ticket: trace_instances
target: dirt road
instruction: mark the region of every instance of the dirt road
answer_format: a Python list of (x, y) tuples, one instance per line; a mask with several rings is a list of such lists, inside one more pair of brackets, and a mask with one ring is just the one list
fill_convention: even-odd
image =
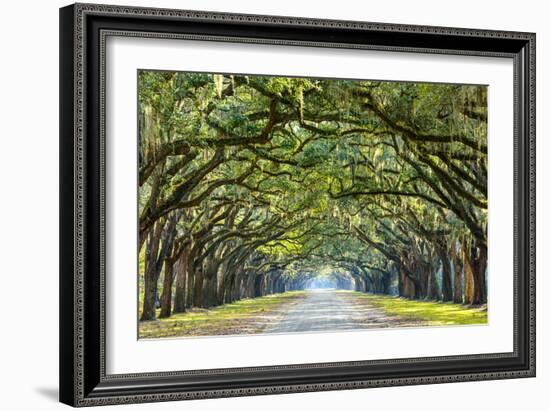
[(396, 326), (410, 326), (418, 323), (408, 324), (402, 319), (389, 316), (378, 308), (360, 303), (356, 295), (331, 289), (308, 290), (305, 296), (296, 303), (290, 306), (280, 321), (266, 328), (264, 333), (277, 333), (300, 332), (322, 331), (355, 329), (378, 328)]

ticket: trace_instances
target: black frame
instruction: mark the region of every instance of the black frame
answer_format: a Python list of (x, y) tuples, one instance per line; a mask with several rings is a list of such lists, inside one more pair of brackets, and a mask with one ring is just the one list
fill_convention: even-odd
[[(535, 33), (526, 33), (326, 20), (82, 4), (74, 4), (60, 10), (60, 401), (75, 406), (81, 406), (281, 393), (525, 377), (535, 377)], [(104, 132), (105, 38), (112, 35), (167, 38), (191, 38), (209, 40), (433, 53), (508, 57), (514, 60), (514, 318), (514, 352), (461, 356), (278, 366), (200, 371), (181, 371), (127, 375), (105, 375), (104, 241), (105, 223), (104, 198)]]

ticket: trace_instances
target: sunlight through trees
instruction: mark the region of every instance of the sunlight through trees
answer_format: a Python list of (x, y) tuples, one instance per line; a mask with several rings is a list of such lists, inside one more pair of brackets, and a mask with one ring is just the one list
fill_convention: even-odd
[(479, 305), (487, 302), (487, 88), (483, 86), (296, 78), (139, 71), (139, 178), (140, 320), (150, 320), (194, 307), (211, 307), (245, 298), (257, 297), (324, 283), (358, 291)]

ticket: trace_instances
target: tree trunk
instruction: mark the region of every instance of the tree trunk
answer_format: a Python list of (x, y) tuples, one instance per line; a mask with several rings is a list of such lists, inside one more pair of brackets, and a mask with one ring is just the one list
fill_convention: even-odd
[(155, 224), (154, 229), (149, 232), (149, 240), (146, 246), (144, 282), (144, 295), (142, 312), (140, 320), (142, 321), (153, 320), (156, 318), (155, 303), (158, 283), (158, 277), (156, 267), (159, 245), (163, 227), (163, 223), (159, 221)]
[(429, 297), (431, 292), (430, 287), (438, 286), (436, 282), (430, 281), (433, 274), (432, 269), (429, 265), (417, 260), (414, 264), (410, 264), (416, 273), (418, 273), (420, 278), (419, 285), (414, 291), (412, 298), (417, 298), (417, 299)]
[(436, 247), (436, 251), (441, 262), (442, 268), (442, 295), (443, 301), (449, 301), (453, 300), (452, 283), (452, 274), (450, 261), (447, 247), (443, 238), (437, 240)]
[(157, 258), (153, 257), (156, 253), (151, 253), (149, 260), (154, 263), (149, 266), (147, 271), (154, 270), (149, 275), (150, 284), (145, 289), (144, 302), (144, 306), (142, 316), (142, 320), (149, 319), (154, 319), (156, 315), (156, 307), (158, 287), (158, 280), (162, 270), (163, 266), (169, 257), (172, 250), (173, 243), (176, 233), (177, 214), (173, 213), (168, 219), (168, 223), (161, 232), (161, 236), (160, 240), (156, 240), (156, 249), (158, 249), (160, 242), (161, 248)]
[(203, 290), (203, 302), (202, 307), (207, 308), (212, 307), (217, 305), (218, 297), (218, 270), (221, 262), (214, 255), (207, 260), (205, 264), (205, 268)]
[(408, 253), (404, 250), (402, 250), (400, 258), (401, 262), (399, 265), (399, 274), (400, 282), (399, 280), (400, 288), (400, 296), (408, 298), (415, 298), (418, 294), (420, 292), (415, 285), (415, 284), (408, 275), (407, 270), (405, 266), (408, 260)]
[(266, 295), (268, 295), (273, 294), (274, 284), (274, 275), (270, 272), (269, 271), (267, 275), (266, 273)]
[(463, 303), (463, 296), (462, 275), (462, 266), (461, 261), (459, 257), (457, 249), (455, 244), (451, 249), (453, 266), (454, 276), (454, 290), (453, 303)]
[(181, 254), (177, 263), (176, 272), (176, 286), (174, 300), (174, 313), (181, 313), (186, 311), (185, 301), (186, 297), (187, 267), (187, 258), (189, 253), (189, 249), (185, 249)]
[(381, 292), (384, 294), (389, 295), (390, 293), (390, 288), (392, 280), (392, 269), (390, 268), (388, 273), (383, 274), (382, 281), (382, 288)]
[(174, 264), (169, 260), (165, 261), (164, 273), (163, 290), (161, 296), (161, 310), (158, 318), (167, 318), (171, 316), (172, 310), (172, 288), (174, 280)]
[(487, 265), (487, 247), (481, 245), (477, 247), (472, 252), (474, 256), (472, 259), (473, 263), (473, 267), (474, 293), (472, 304), (477, 305), (485, 304), (487, 302), (485, 274), (486, 269)]
[(428, 267), (429, 272), (428, 287), (428, 292), (427, 297), (432, 300), (436, 300), (436, 301), (440, 299), (440, 295), (439, 286), (437, 280), (436, 271), (430, 264)]
[(264, 278), (265, 278), (263, 274), (261, 274), (256, 277), (254, 281), (254, 292), (253, 294), (254, 298), (263, 296), (264, 292)]
[(283, 281), (279, 278), (277, 281), (277, 293), (283, 293), (285, 290), (285, 285), (284, 281)]
[(364, 286), (361, 279), (357, 276), (358, 277), (354, 277), (354, 290), (358, 292), (362, 292), (364, 290)]
[(203, 296), (204, 276), (204, 272), (202, 264), (198, 264), (195, 268), (194, 273), (194, 281), (193, 302), (193, 306), (198, 307), (202, 307), (203, 301)]
[(415, 298), (417, 294), (417, 291), (414, 283), (408, 276), (403, 268), (400, 269), (400, 274), (402, 286), (402, 291), (401, 296), (408, 298)]
[(243, 270), (239, 267), (236, 268), (234, 283), (233, 281), (232, 297), (232, 301), (236, 301), (240, 300), (243, 296), (242, 281)]
[(187, 287), (186, 304), (186, 308), (192, 308), (194, 301), (194, 293), (195, 271), (194, 267), (195, 265), (193, 259), (190, 254), (187, 260)]
[(217, 286), (214, 279), (210, 277), (205, 277), (203, 283), (202, 308), (208, 308), (213, 307), (217, 305)]
[(463, 300), (465, 304), (472, 304), (474, 300), (474, 277), (472, 263), (470, 259), (470, 248), (465, 241), (464, 243), (463, 241), (462, 250), (464, 274), (464, 298)]
[(218, 296), (217, 293), (218, 292), (217, 275), (219, 264), (215, 262), (209, 262), (206, 266), (206, 270), (204, 278), (203, 291), (203, 302), (202, 306), (205, 308), (209, 308), (217, 305)]
[(233, 290), (235, 286), (235, 274), (233, 271), (229, 276), (229, 278), (225, 281), (224, 286), (224, 302), (227, 303), (231, 303), (234, 301), (233, 296)]
[(227, 288), (229, 277), (228, 279), (228, 274), (224, 271), (221, 277), (218, 285), (217, 302), (218, 305), (224, 304), (226, 302), (226, 298)]
[(397, 273), (398, 287), (398, 295), (400, 296), (404, 296), (405, 287), (404, 280), (404, 273), (402, 268), (398, 267)]
[(255, 280), (254, 276), (247, 272), (245, 278), (246, 279), (244, 283), (245, 289), (245, 297), (248, 298), (253, 298), (254, 296), (254, 288)]

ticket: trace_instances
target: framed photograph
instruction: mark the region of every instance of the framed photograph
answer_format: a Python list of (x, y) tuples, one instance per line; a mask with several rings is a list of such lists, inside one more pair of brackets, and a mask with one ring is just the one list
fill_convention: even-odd
[(535, 34), (527, 33), (80, 4), (60, 9), (60, 202), (61, 206), (60, 329), (60, 401), (81, 406), (528, 377), (535, 376)]

